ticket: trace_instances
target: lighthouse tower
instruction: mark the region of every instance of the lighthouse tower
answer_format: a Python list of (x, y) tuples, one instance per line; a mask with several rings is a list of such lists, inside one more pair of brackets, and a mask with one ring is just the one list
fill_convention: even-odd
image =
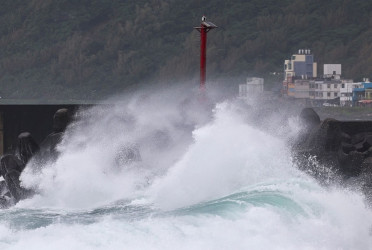
[(198, 30), (200, 33), (200, 87), (201, 91), (205, 91), (206, 73), (206, 53), (207, 33), (212, 29), (217, 28), (217, 26), (211, 22), (207, 21), (205, 15), (204, 17), (203, 15), (202, 20), (200, 27), (194, 27), (194, 29)]

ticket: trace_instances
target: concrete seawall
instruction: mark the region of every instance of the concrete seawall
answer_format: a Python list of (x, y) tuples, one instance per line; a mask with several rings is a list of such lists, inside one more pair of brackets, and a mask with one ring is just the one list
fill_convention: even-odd
[(350, 182), (352, 179), (369, 197), (372, 189), (372, 121), (344, 121), (328, 118), (321, 121), (319, 116), (312, 108), (304, 108), (300, 115), (304, 128), (293, 145), (294, 158), (297, 162), (301, 169), (313, 175), (322, 182), (326, 182), (332, 179), (337, 179), (343, 182)]

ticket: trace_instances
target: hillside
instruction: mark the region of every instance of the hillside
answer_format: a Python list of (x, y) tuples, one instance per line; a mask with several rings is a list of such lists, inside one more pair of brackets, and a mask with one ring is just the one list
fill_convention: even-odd
[(32, 0), (28, 1), (14, 0), (5, 0), (0, 11), (0, 94), (3, 98), (92, 99), (158, 82), (171, 84), (185, 80), (194, 80), (196, 86), (199, 70), (199, 33), (192, 28), (200, 23), (200, 17), (204, 14), (220, 28), (210, 32), (208, 38), (208, 79), (237, 78), (252, 75), (268, 77), (269, 72), (283, 72), (283, 61), (300, 48), (311, 48), (320, 67), (324, 63), (343, 63), (343, 76), (356, 79), (372, 76), (372, 2), (361, 0), (325, 0), (285, 0), (281, 1), (267, 0), (218, 0), (206, 2), (199, 0), (182, 1), (176, 0), (121, 1), (117, 0)]

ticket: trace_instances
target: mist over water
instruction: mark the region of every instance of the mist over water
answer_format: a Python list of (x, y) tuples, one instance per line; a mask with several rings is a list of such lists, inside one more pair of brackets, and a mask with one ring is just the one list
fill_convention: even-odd
[[(121, 199), (132, 198), (149, 186), (155, 177), (168, 170), (184, 153), (192, 142), (192, 132), (195, 127), (206, 122), (211, 113), (206, 109), (197, 110), (198, 100), (181, 88), (177, 91), (151, 93), (145, 92), (120, 99), (109, 100), (108, 103), (79, 112), (76, 117), (76, 121), (69, 127), (63, 140), (59, 147), (60, 155), (56, 162), (50, 167), (45, 167), (41, 173), (32, 171), (35, 168), (31, 167), (22, 176), (23, 183), (29, 187), (37, 187), (42, 193), (41, 197), (35, 198), (36, 204), (44, 203), (48, 206), (67, 208), (87, 208), (105, 204)], [(126, 162), (125, 157), (125, 151), (136, 147), (140, 152), (140, 159)]]
[[(38, 195), (21, 202), (14, 207), (0, 212), (0, 249), (217, 249), (372, 249), (372, 212), (366, 206), (362, 194), (334, 186), (322, 187), (318, 182), (302, 172), (293, 164), (287, 143), (299, 128), (295, 115), (291, 114), (284, 117), (277, 111), (278, 107), (266, 107), (261, 112), (259, 107), (244, 104), (233, 98), (226, 100), (214, 95), (203, 98), (197, 97), (193, 91), (177, 88), (171, 90), (147, 91), (110, 100), (106, 104), (79, 111), (74, 121), (68, 128), (58, 149), (60, 153), (58, 159), (40, 169), (36, 162), (29, 164), (21, 177), (23, 185), (38, 190)], [(133, 157), (133, 149), (138, 149), (141, 157)]]

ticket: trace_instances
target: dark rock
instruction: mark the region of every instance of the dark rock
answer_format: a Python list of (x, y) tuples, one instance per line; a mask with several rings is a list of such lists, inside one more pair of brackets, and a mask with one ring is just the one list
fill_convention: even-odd
[(0, 207), (6, 206), (6, 202), (10, 200), (15, 203), (31, 195), (34, 191), (23, 189), (25, 188), (21, 187), (19, 178), (26, 165), (33, 155), (39, 151), (39, 147), (32, 137), (30, 133), (25, 132), (18, 135), (18, 146), (17, 151), (18, 157), (14, 155), (9, 154), (5, 155), (0, 158), (0, 174), (4, 179), (0, 186), (1, 193), (0, 198)]
[(348, 154), (352, 151), (355, 151), (356, 149), (356, 147), (354, 145), (342, 142), (341, 144), (342, 152), (346, 153), (344, 154)]
[(353, 183), (357, 183), (361, 184), (365, 194), (372, 204), (372, 121), (340, 121), (332, 119), (326, 119), (319, 124), (317, 116), (312, 109), (304, 109), (300, 116), (306, 125), (299, 135), (298, 139), (294, 144), (293, 149), (295, 157), (294, 158), (299, 168), (312, 175), (323, 183), (325, 182), (324, 174), (328, 171), (335, 173), (346, 183), (351, 183), (349, 180), (357, 180)]
[(306, 151), (310, 151), (320, 156), (326, 153), (331, 152), (337, 152), (337, 151), (341, 145), (341, 131), (339, 126), (338, 121), (331, 119), (326, 119), (318, 126), (314, 127), (308, 134), (305, 130), (305, 137), (300, 135), (299, 147)]
[(56, 150), (57, 145), (61, 142), (66, 128), (70, 122), (71, 120), (71, 114), (69, 110), (64, 108), (56, 111), (53, 118), (53, 132), (47, 136), (41, 144), (40, 147), (40, 154), (38, 158), (43, 160), (44, 161), (54, 161), (57, 159), (58, 155), (57, 148)]
[(372, 135), (371, 133), (368, 133), (364, 132), (362, 133), (358, 133), (352, 136), (351, 139), (351, 143), (353, 144), (357, 144), (363, 142), (367, 137)]
[(53, 132), (47, 136), (41, 144), (40, 147), (41, 148), (40, 152), (41, 152), (38, 158), (46, 160), (54, 160), (58, 157), (57, 146), (62, 140), (63, 134), (65, 133), (61, 132), (55, 133)]
[[(36, 154), (40, 149), (39, 145), (37, 144), (29, 132), (22, 132), (18, 137), (18, 155), (20, 160), (25, 164), (30, 160), (32, 156)], [(20, 170), (21, 171), (24, 169)]]
[(19, 178), (21, 173), (22, 172), (18, 170), (20, 169), (24, 169), (24, 163), (18, 159), (18, 158), (13, 155), (6, 155), (0, 158), (0, 165), (1, 173), (5, 181), (8, 190), (11, 196), (14, 200), (16, 202), (17, 202), (21, 199), (26, 197), (28, 193), (28, 191), (21, 187)]
[(317, 126), (321, 123), (319, 115), (311, 108), (305, 108), (301, 111), (300, 116), (300, 118), (304, 125), (312, 128), (313, 127)]
[(361, 167), (361, 178), (364, 182), (367, 185), (372, 186), (372, 157), (369, 157), (363, 160)]
[(360, 152), (364, 152), (368, 150), (369, 148), (370, 147), (366, 147), (364, 141), (362, 141), (354, 145), (356, 149), (356, 151)]
[(0, 198), (0, 208), (10, 207), (11, 203), (15, 203), (22, 199), (33, 195), (34, 191), (26, 189), (22, 187), (19, 178), (27, 163), (33, 158), (39, 158), (34, 162), (38, 162), (45, 157), (52, 158), (56, 158), (57, 153), (56, 148), (57, 144), (61, 141), (64, 132), (71, 119), (71, 113), (66, 109), (59, 109), (55, 114), (53, 118), (53, 131), (43, 142), (40, 148), (36, 142), (35, 142), (30, 133), (26, 132), (22, 133), (18, 136), (18, 146), (16, 151), (16, 155), (10, 155), (10, 154), (2, 156), (0, 160), (0, 175), (4, 177), (4, 181), (0, 183), (0, 189), (1, 193)]
[(65, 108), (64, 108), (56, 111), (53, 118), (53, 129), (55, 133), (62, 132), (66, 129), (67, 125), (70, 123), (71, 119), (71, 114), (69, 110)]
[(7, 196), (5, 195), (9, 196), (10, 194), (9, 195), (9, 190), (7, 188), (5, 181), (3, 180), (4, 181), (0, 181), (0, 197)]
[(342, 131), (341, 134), (341, 141), (349, 144), (352, 144), (351, 140), (351, 136), (348, 134)]
[(348, 154), (343, 153), (340, 149), (338, 156), (338, 166), (337, 166), (342, 174), (346, 177), (353, 177), (358, 176), (361, 170), (361, 165), (367, 155), (368, 154), (356, 151), (353, 151)]
[(372, 148), (372, 135), (368, 135), (368, 137), (367, 135), (364, 141), (364, 146), (366, 149), (367, 151), (371, 146)]
[(369, 204), (372, 204), (372, 157), (368, 157), (363, 161), (361, 169), (360, 178), (362, 185), (362, 190), (365, 195), (366, 199)]

